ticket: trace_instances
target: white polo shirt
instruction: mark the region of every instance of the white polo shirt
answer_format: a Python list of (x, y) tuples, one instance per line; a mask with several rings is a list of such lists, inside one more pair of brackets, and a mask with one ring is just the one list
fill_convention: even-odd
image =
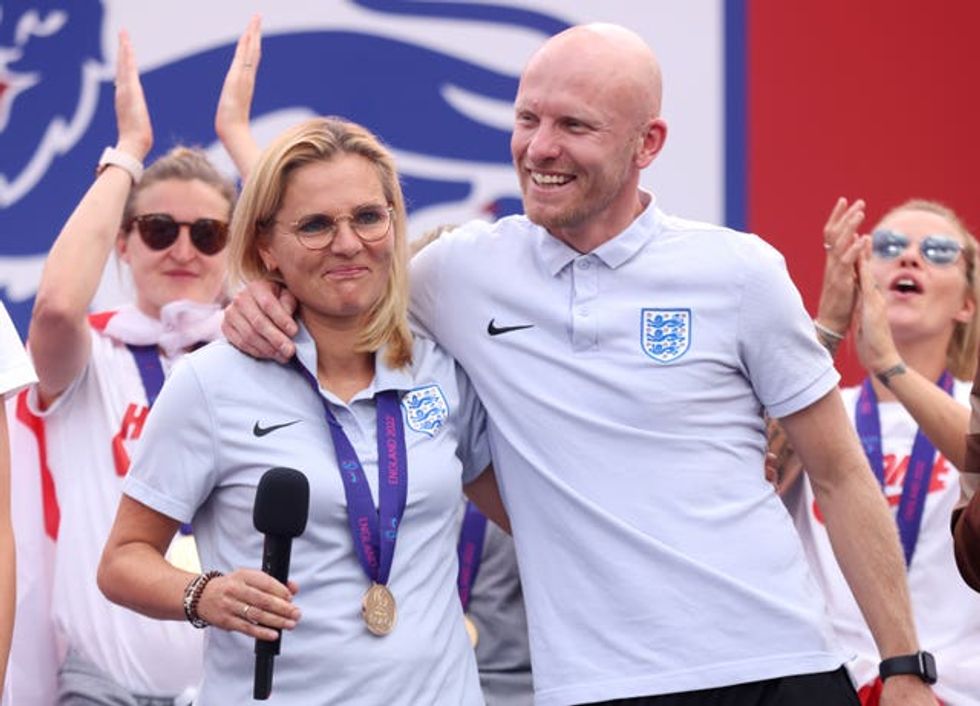
[[(292, 542), (290, 578), (301, 586), (295, 600), (303, 614), (296, 628), (283, 634), (281, 655), (276, 658), (271, 704), (427, 704), (451, 706), (482, 704), (477, 670), (456, 591), (458, 519), (462, 484), (475, 478), (489, 464), (482, 409), (455, 363), (430, 341), (416, 337), (411, 368), (386, 369), (379, 353), (375, 381), (347, 404), (321, 390), (359, 456), (376, 506), (378, 474), (374, 394), (383, 390), (426, 390), (441, 401), (424, 424), (405, 414), (408, 479), (406, 508), (399, 529), (389, 584), (398, 606), (397, 624), (390, 636), (371, 636), (361, 618), (361, 599), (369, 584), (356, 557), (348, 526), (345, 496), (321, 402), (304, 377), (288, 366), (253, 359), (220, 341), (189, 355), (173, 370), (150, 415), (123, 492), (159, 512), (183, 522), (192, 520), (203, 568), (224, 571), (261, 566), (263, 536), (253, 528), (252, 515), (256, 487), (264, 471), (281, 465), (303, 471), (310, 483), (309, 520), (304, 533)], [(199, 706), (249, 703), (252, 695), (254, 640), (240, 633), (208, 628)], [(315, 345), (304, 328), (296, 339), (299, 358), (308, 370), (316, 370)], [(273, 429), (258, 436), (256, 428)]]
[(829, 357), (815, 340), (811, 321), (778, 253), (756, 236), (668, 217), (651, 204), (627, 230), (589, 254), (581, 255), (523, 217), (465, 225), (424, 249), (413, 261), (413, 312), (422, 326), (464, 366), (486, 408), (494, 463), (512, 524), (527, 607), (537, 704), (548, 706), (693, 690), (840, 667), (845, 658), (835, 648), (820, 598), (789, 515), (762, 473), (765, 445), (763, 410), (778, 418), (810, 406), (834, 388), (839, 378)]

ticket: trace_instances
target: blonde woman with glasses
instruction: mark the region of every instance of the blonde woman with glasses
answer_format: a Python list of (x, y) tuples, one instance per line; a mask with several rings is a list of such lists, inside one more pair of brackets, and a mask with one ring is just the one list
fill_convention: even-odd
[[(266, 149), (250, 173), (232, 222), (231, 263), (240, 280), (268, 280), (287, 286), (298, 302), (297, 354), (287, 363), (254, 359), (223, 342), (192, 354), (168, 382), (147, 425), (100, 568), (100, 585), (110, 599), (153, 617), (211, 625), (199, 705), (244, 703), (252, 697), (254, 642), (281, 639), (281, 653), (275, 660), (270, 704), (442, 704), (454, 706), (483, 703), (476, 668), (456, 590), (456, 547), (460, 493), (464, 489), (490, 513), (501, 513), (482, 501), (497, 495), (484, 434), (484, 414), (465, 376), (444, 352), (409, 328), (405, 205), (391, 156), (365, 128), (339, 119), (318, 117), (289, 130)], [(253, 529), (252, 509), (260, 479), (271, 466), (298, 469), (309, 483), (309, 520), (292, 544), (290, 579), (285, 584), (262, 572), (263, 535)], [(167, 564), (162, 553), (181, 523), (193, 520), (205, 573), (195, 576)]]

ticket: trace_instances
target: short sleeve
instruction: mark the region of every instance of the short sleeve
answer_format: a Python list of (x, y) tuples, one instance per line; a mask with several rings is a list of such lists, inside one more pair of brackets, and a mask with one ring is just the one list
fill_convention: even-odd
[(443, 271), (443, 263), (447, 249), (445, 235), (426, 246), (411, 259), (411, 311), (412, 323), (429, 338), (439, 340), (438, 322), (440, 319), (438, 309), (441, 276)]
[(774, 248), (754, 238), (745, 244), (752, 249), (745, 258), (745, 277), (739, 314), (738, 337), (739, 355), (754, 391), (771, 416), (780, 418), (801, 410), (818, 401), (837, 385), (840, 378), (827, 351), (819, 343), (814, 332), (812, 321), (805, 309), (799, 292), (789, 277), (783, 258)]
[(457, 363), (455, 367), (459, 397), (459, 421), (458, 428), (459, 442), (457, 454), (463, 466), (463, 483), (467, 484), (475, 480), (487, 467), (491, 460), (487, 435), (486, 411), (474, 390), (469, 378)]
[(213, 418), (208, 398), (191, 363), (186, 358), (177, 364), (168, 378), (150, 412), (123, 488), (125, 494), (159, 512), (181, 522), (190, 522), (198, 508), (209, 496), (216, 483), (216, 462)]
[(25, 349), (4, 305), (0, 301), (0, 396), (6, 397), (33, 383), (37, 382), (36, 374)]

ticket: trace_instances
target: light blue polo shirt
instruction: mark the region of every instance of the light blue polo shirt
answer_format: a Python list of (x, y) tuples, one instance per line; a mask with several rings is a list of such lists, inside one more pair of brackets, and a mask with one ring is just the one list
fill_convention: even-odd
[[(268, 704), (446, 704), (483, 704), (473, 653), (468, 641), (456, 588), (458, 520), (462, 484), (473, 480), (489, 464), (483, 411), (467, 381), (450, 358), (426, 338), (416, 336), (411, 367), (400, 370), (387, 369), (379, 352), (374, 383), (347, 403), (320, 389), (356, 450), (377, 504), (377, 456), (374, 393), (392, 388), (402, 392), (408, 464), (407, 503), (397, 540), (389, 585), (398, 605), (398, 623), (390, 635), (380, 638), (369, 634), (361, 618), (361, 599), (369, 584), (356, 558), (348, 528), (344, 492), (320, 401), (305, 379), (290, 367), (251, 358), (220, 341), (185, 357), (169, 377), (150, 415), (123, 492), (171, 518), (193, 523), (203, 568), (230, 572), (240, 567), (261, 568), (263, 537), (251, 525), (255, 491), (261, 475), (272, 466), (292, 467), (306, 474), (310, 484), (309, 520), (304, 534), (293, 540), (290, 577), (301, 586), (295, 600), (303, 615), (296, 629), (283, 633), (281, 655), (276, 658), (273, 692)], [(254, 639), (209, 627), (205, 653), (205, 678), (198, 702), (201, 706), (251, 702)], [(440, 400), (436, 414), (419, 421), (408, 413), (405, 400), (419, 390)], [(304, 328), (296, 338), (299, 359), (308, 370), (316, 371), (315, 345)]]
[(763, 475), (765, 436), (763, 409), (778, 418), (809, 406), (834, 389), (839, 378), (828, 355), (816, 341), (810, 319), (778, 253), (758, 237), (665, 215), (651, 203), (627, 229), (588, 254), (580, 254), (522, 216), (463, 226), (425, 248), (412, 260), (413, 316), (466, 369), (486, 408), (494, 465), (512, 526), (527, 612), (537, 706), (556, 706), (693, 690), (837, 668), (844, 662), (823, 613), (823, 604), (789, 515)]

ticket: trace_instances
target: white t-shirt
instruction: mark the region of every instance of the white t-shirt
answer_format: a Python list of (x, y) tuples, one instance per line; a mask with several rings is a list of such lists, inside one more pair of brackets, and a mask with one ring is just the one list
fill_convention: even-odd
[[(124, 344), (92, 328), (90, 361), (80, 376), (45, 411), (40, 409), (36, 388), (31, 389), (27, 399), (31, 412), (43, 420), (48, 465), (53, 477), (61, 518), (55, 550), (51, 612), (59, 639), (133, 694), (176, 696), (197, 685), (202, 673), (202, 635), (188, 624), (153, 620), (110, 602), (101, 593), (96, 583), (97, 565), (116, 514), (129, 458), (138, 442), (147, 411), (146, 394), (132, 354)], [(173, 361), (163, 359), (165, 372)]]
[(833, 390), (839, 378), (828, 355), (814, 339), (812, 323), (778, 253), (755, 236), (667, 217), (651, 204), (628, 229), (587, 255), (577, 253), (522, 216), (466, 225), (430, 245), (413, 259), (413, 315), (465, 368), (487, 410), (494, 464), (512, 525), (527, 610), (537, 704), (550, 706), (702, 689), (793, 674), (832, 670), (843, 664), (790, 516), (763, 475), (765, 444), (763, 409), (778, 417), (803, 409)]
[[(309, 519), (304, 533), (292, 542), (290, 578), (301, 586), (294, 600), (303, 613), (295, 630), (284, 632), (269, 704), (443, 704), (447, 706), (482, 703), (476, 665), (456, 590), (456, 546), (462, 484), (474, 479), (489, 463), (482, 409), (455, 363), (430, 341), (416, 337), (412, 367), (396, 371), (385, 367), (379, 352), (375, 381), (347, 404), (321, 390), (357, 453), (377, 504), (376, 392), (388, 389), (403, 391), (403, 409), (423, 391), (434, 401), (429, 419), (442, 422), (429, 427), (404, 414), (409, 477), (407, 504), (398, 534), (389, 584), (397, 603), (398, 617), (394, 631), (383, 639), (369, 634), (361, 618), (361, 599), (370, 584), (359, 564), (349, 532), (345, 496), (321, 402), (303, 377), (289, 366), (250, 358), (225, 343), (216, 343), (186, 357), (174, 371), (154, 407), (125, 489), (126, 494), (170, 517), (193, 522), (203, 567), (228, 572), (240, 567), (260, 568), (264, 536), (253, 529), (252, 512), (257, 484), (266, 469), (281, 466), (299, 469), (310, 481)], [(254, 640), (240, 633), (208, 628), (204, 681), (197, 704), (207, 706), (250, 702), (252, 693)], [(297, 338), (298, 356), (308, 370), (316, 370), (315, 346), (304, 328)], [(254, 428), (288, 424), (259, 437)]]
[[(937, 452), (917, 543), (908, 572), (909, 589), (920, 645), (936, 657), (939, 681), (933, 688), (936, 695), (950, 706), (980, 706), (980, 595), (971, 590), (961, 579), (954, 560), (950, 516), (959, 496), (959, 471)], [(788, 500), (816, 576), (826, 595), (832, 623), (846, 651), (854, 657), (847, 666), (859, 686), (874, 681), (878, 674), (879, 655), (869, 630), (834, 558), (825, 526), (817, 508), (810, 482), (800, 484), (798, 493)], [(896, 513), (918, 425), (898, 401), (879, 403), (887, 498)], [(843, 390), (841, 395), (853, 423), (860, 386)], [(954, 397), (965, 405), (969, 405), (970, 383), (955, 382)]]
[(17, 332), (2, 302), (0, 302), (0, 396), (5, 398), (37, 380), (35, 372)]
[[(13, 395), (20, 389), (36, 382), (36, 374), (4, 305), (0, 301), (0, 405), (7, 398)], [(10, 699), (6, 684), (0, 684), (4, 699)]]

